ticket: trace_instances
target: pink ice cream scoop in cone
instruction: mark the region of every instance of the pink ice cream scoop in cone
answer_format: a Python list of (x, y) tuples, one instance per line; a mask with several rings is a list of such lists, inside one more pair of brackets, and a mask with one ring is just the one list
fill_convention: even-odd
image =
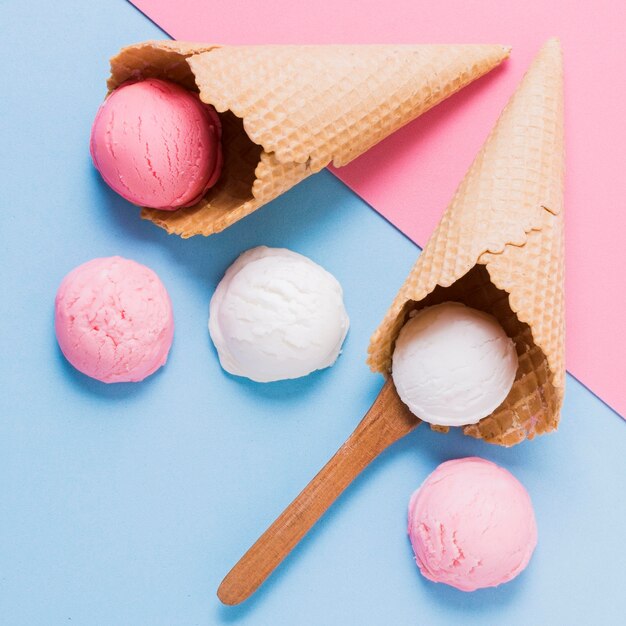
[(214, 108), (201, 102), (196, 94), (172, 82), (155, 79), (148, 79), (140, 82), (127, 82), (110, 94), (98, 111), (92, 129), (90, 147), (93, 162), (107, 184), (116, 192), (134, 204), (165, 210), (171, 210), (195, 204), (218, 179), (222, 168), (221, 123)]

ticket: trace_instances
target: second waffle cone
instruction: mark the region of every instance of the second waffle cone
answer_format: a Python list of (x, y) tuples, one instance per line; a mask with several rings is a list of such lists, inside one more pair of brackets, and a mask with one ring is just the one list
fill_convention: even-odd
[(519, 365), (515, 382), (507, 398), (499, 408), (476, 424), (465, 426), (464, 433), (507, 447), (557, 428), (565, 387), (564, 326), (563, 176), (564, 172), (562, 60), (559, 42), (551, 39), (539, 53), (479, 153), (383, 321), (371, 339), (368, 362), (373, 370), (389, 375), (395, 339), (412, 310), (450, 300), (460, 301), (494, 315), (516, 343)]

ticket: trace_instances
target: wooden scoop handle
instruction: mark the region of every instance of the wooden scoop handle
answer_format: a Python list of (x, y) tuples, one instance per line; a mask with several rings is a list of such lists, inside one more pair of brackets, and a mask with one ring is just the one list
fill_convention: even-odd
[(217, 593), (220, 600), (227, 605), (239, 604), (252, 595), (327, 510), (337, 498), (370, 462), (388, 447), (417, 427), (420, 422), (400, 399), (390, 378), (385, 384), (372, 406), (354, 431), (333, 457), (235, 565), (222, 582)]

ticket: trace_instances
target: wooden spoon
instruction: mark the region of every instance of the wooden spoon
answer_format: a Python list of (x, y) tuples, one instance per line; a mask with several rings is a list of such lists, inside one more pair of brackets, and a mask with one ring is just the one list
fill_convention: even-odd
[(371, 461), (392, 444), (416, 428), (420, 421), (399, 398), (393, 383), (389, 378), (365, 416), (347, 440), (323, 468), (235, 565), (220, 584), (217, 595), (224, 604), (231, 605), (239, 604), (251, 596), (328, 509), (337, 498)]

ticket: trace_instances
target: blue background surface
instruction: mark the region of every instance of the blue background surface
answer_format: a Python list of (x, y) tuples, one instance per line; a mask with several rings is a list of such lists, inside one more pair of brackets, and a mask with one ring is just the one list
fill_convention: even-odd
[[(13, 625), (361, 624), (620, 624), (626, 615), (624, 587), (626, 465), (623, 421), (570, 376), (560, 432), (506, 451), (454, 433), (444, 437), (421, 427), (374, 462), (261, 590), (240, 608), (222, 607), (214, 594), (223, 575), (341, 444), (374, 399), (383, 381), (363, 364), (368, 341), (419, 250), (326, 171), (317, 175), (219, 236), (182, 241), (139, 219), (136, 210), (107, 189), (91, 166), (88, 150), (89, 125), (104, 94), (109, 57), (125, 44), (163, 34), (126, 2), (1, 2), (0, 29), (4, 79), (0, 104), (2, 227), (0, 257), (4, 282), (0, 304), (0, 623)], [(209, 296), (226, 268), (241, 251), (258, 244), (289, 247), (318, 261), (341, 280), (353, 326), (336, 367), (296, 381), (259, 385), (225, 375), (220, 368), (206, 329)], [(536, 508), (540, 541), (529, 568), (516, 580), (499, 588), (467, 594), (424, 580), (416, 570), (406, 533), (406, 507), (410, 494), (439, 462), (476, 453), (508, 467), (527, 486)], [(115, 254), (131, 257), (157, 270), (172, 296), (176, 319), (175, 342), (167, 366), (143, 384), (106, 386), (78, 374), (62, 359), (53, 334), (53, 299), (60, 280), (73, 267), (93, 257)]]

